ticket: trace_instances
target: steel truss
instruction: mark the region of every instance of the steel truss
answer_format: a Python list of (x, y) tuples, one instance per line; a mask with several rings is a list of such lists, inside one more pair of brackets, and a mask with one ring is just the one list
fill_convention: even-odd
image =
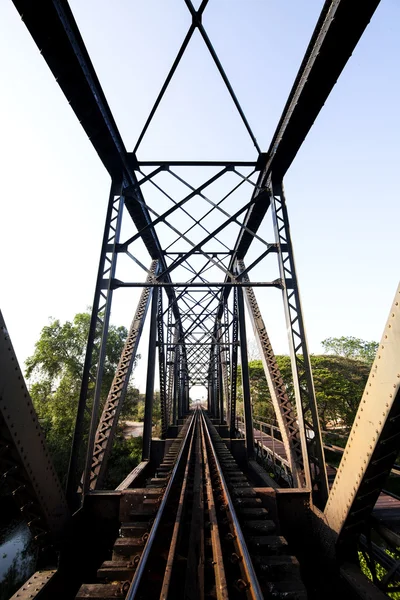
[[(121, 356), (97, 429), (94, 444), (90, 474), (90, 489), (101, 488), (106, 470), (107, 460), (110, 453), (118, 422), (119, 417), (125, 398), (132, 369), (135, 362), (138, 347), (151, 296), (151, 287), (145, 287), (142, 292)], [(158, 267), (158, 261), (154, 260), (150, 267), (147, 282), (150, 282)], [(166, 381), (161, 378), (161, 366), (160, 369), (160, 395), (162, 390), (161, 382)], [(162, 312), (161, 293), (159, 299), (159, 306)], [(163, 365), (163, 360), (161, 356), (158, 364)], [(160, 349), (164, 347), (161, 343)]]
[[(44, 0), (40, 12), (27, 0), (13, 1), (110, 175), (112, 183), (97, 279), (68, 479), (68, 498), (74, 504), (87, 429), (86, 411), (91, 413), (83, 492), (100, 485), (105, 472), (113, 436), (147, 309), (151, 297), (150, 326), (143, 449), (143, 459), (150, 459), (155, 367), (158, 353), (163, 438), (168, 434), (168, 426), (177, 424), (189, 408), (189, 388), (194, 385), (207, 386), (210, 416), (227, 422), (232, 437), (236, 435), (238, 351), (240, 346), (247, 454), (254, 457), (254, 437), (248, 367), (244, 294), (262, 351), (263, 360), (278, 421), (289, 453), (293, 479), (299, 486), (312, 488), (323, 505), (328, 493), (322, 445), (282, 181), (285, 174), (375, 10), (379, 0), (366, 0), (355, 7), (351, 0), (330, 0), (326, 1), (268, 151), (263, 154), (201, 20), (209, 0), (203, 0), (197, 11), (190, 0), (184, 0), (192, 18), (191, 25), (132, 152), (127, 152), (73, 16), (66, 0)], [(188, 45), (196, 29), (204, 41), (257, 152), (256, 161), (139, 161), (137, 154), (142, 141)], [(100, 417), (100, 396), (113, 291), (126, 287), (143, 287), (138, 322), (131, 330), (110, 395)], [(292, 364), (295, 403), (289, 396), (279, 374), (264, 323), (252, 288), (282, 289)], [(122, 281), (116, 277), (117, 258), (123, 252), (145, 272), (146, 281)], [(277, 255), (280, 277), (269, 282), (254, 274), (271, 255)], [(120, 240), (121, 219), (124, 206), (138, 232), (126, 239)], [(266, 241), (259, 231), (268, 211), (273, 215), (276, 241)], [(210, 186), (229, 180), (230, 188), (215, 201), (211, 199)], [(153, 262), (148, 270), (135, 248), (138, 240), (143, 242)], [(186, 174), (187, 167), (202, 169), (203, 182), (193, 186)], [(256, 258), (244, 265), (247, 253), (255, 241), (263, 247)], [(228, 212), (231, 199), (240, 195), (240, 207)], [(187, 189), (185, 197), (175, 197), (177, 184)], [(168, 231), (169, 241), (161, 243), (163, 229)], [(155, 202), (152, 192), (161, 196), (164, 202)], [(169, 305), (163, 313), (163, 293)], [(163, 340), (166, 314), (166, 347)], [(182, 228), (179, 217), (186, 223)]]

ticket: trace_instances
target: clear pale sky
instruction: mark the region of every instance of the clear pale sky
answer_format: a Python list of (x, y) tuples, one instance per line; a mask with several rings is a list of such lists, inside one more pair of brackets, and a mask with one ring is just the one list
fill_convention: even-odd
[[(327, 337), (347, 335), (379, 340), (399, 279), (399, 245), (400, 85), (399, 68), (400, 46), (400, 4), (395, 0), (383, 0), (286, 177), (285, 185), (310, 352), (321, 352), (320, 341)], [(20, 364), (31, 354), (41, 329), (51, 316), (65, 320), (91, 305), (109, 187), (108, 175), (10, 0), (0, 2), (0, 43), (1, 211), (0, 262), (1, 274), (0, 303)], [(191, 22), (184, 0), (113, 0), (74, 0), (71, 5), (127, 149), (131, 150)], [(262, 150), (267, 149), (323, 3), (319, 0), (211, 0), (202, 19)], [(196, 34), (152, 125), (139, 150), (139, 159), (224, 159), (253, 160), (256, 155), (200, 36)], [(260, 299), (277, 353), (287, 351), (284, 330), (275, 323), (278, 290), (272, 300)], [(112, 322), (129, 326), (137, 295), (123, 292), (116, 302)], [(143, 389), (145, 361), (143, 357), (135, 378)]]

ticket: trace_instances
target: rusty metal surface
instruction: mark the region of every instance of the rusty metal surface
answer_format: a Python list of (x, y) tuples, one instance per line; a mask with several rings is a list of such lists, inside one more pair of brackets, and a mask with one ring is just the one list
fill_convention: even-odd
[(42, 592), (46, 592), (46, 587), (51, 584), (53, 578), (56, 573), (56, 570), (52, 569), (50, 570), (41, 570), (34, 573), (14, 595), (10, 597), (10, 600), (31, 600), (42, 596)]
[(193, 416), (187, 422), (188, 426), (185, 433), (177, 459), (171, 470), (171, 475), (169, 479), (168, 484), (165, 490), (153, 524), (144, 550), (140, 557), (140, 560), (136, 571), (127, 594), (127, 600), (133, 600), (137, 594), (146, 566), (157, 532), (159, 524), (163, 515), (169, 496), (172, 487), (183, 457), (186, 446), (189, 440), (193, 425)]
[[(90, 489), (95, 489), (101, 486), (106, 470), (108, 457), (111, 450), (120, 412), (122, 407), (141, 335), (146, 314), (148, 309), (151, 289), (146, 286), (142, 292), (136, 310), (113, 380), (97, 429), (94, 445), (90, 478)], [(159, 263), (155, 259), (150, 266), (147, 282), (151, 281)]]
[(150, 462), (148, 461), (141, 461), (127, 476), (117, 487), (116, 490), (121, 491), (125, 490), (133, 485), (138, 478), (144, 476), (149, 468)]
[(241, 528), (239, 522), (233, 502), (229, 491), (216, 453), (205, 421), (203, 416), (203, 429), (204, 435), (209, 444), (210, 454), (215, 462), (221, 491), (224, 495), (225, 501), (229, 511), (230, 518), (234, 527), (234, 533), (240, 554), (242, 558), (241, 564), (246, 576), (246, 584), (249, 597), (260, 600), (264, 597), (259, 584)]
[[(287, 393), (286, 386), (282, 378), (261, 312), (253, 288), (246, 287), (244, 293), (255, 336), (260, 352), (265, 375), (282, 438), (282, 442), (292, 475), (294, 487), (305, 485), (304, 465), (297, 418)], [(242, 260), (238, 260), (239, 273), (242, 274), (245, 270), (245, 265)], [(243, 281), (249, 281), (249, 276), (246, 274), (241, 276)]]
[(216, 595), (218, 600), (224, 600), (229, 598), (228, 594), (227, 583), (223, 559), (223, 555), (221, 547), (221, 542), (218, 527), (218, 523), (214, 498), (212, 481), (209, 464), (207, 457), (207, 451), (205, 437), (205, 426), (202, 419), (201, 424), (201, 438), (202, 450), (205, 472), (206, 500), (211, 529), (211, 539), (214, 563), (214, 567), (216, 587)]
[(0, 311), (0, 474), (16, 500), (36, 540), (45, 541), (47, 534), (58, 536), (64, 531), (69, 515), (65, 497), (51, 459), (41, 428), (14, 351), (3, 317)]
[[(169, 592), (174, 562), (176, 558), (178, 539), (180, 532), (182, 518), (186, 500), (189, 474), (189, 471), (192, 458), (192, 453), (194, 449), (194, 436), (192, 436), (190, 442), (184, 476), (180, 495), (177, 513), (176, 513), (174, 526), (170, 543), (169, 551), (160, 596), (160, 600), (167, 600)], [(195, 427), (198, 416), (196, 412), (194, 427)]]
[(400, 446), (400, 304), (400, 286), (399, 286), (390, 312), (373, 366), (340, 464), (329, 497), (325, 510), (325, 514), (330, 526), (336, 533), (353, 535), (365, 521), (375, 505), (387, 477), (396, 459)]

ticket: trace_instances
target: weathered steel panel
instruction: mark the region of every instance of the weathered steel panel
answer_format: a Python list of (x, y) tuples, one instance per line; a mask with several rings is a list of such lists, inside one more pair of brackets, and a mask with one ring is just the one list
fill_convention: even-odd
[(329, 525), (338, 535), (355, 535), (373, 508), (400, 449), (400, 289), (399, 285), (367, 383), (353, 425), (325, 510)]
[(22, 513), (25, 517), (34, 535), (40, 541), (45, 541), (49, 535), (57, 536), (62, 533), (69, 515), (64, 494), (54, 468), (37, 416), (14, 351), (3, 317), (0, 311), (0, 450), (0, 472), (19, 504)]

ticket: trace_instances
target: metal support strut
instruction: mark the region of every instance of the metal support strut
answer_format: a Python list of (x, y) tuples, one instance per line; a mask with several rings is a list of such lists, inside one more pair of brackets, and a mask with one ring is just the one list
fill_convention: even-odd
[[(105, 340), (107, 335), (112, 296), (111, 282), (115, 274), (117, 256), (116, 247), (118, 243), (123, 210), (123, 200), (120, 195), (121, 183), (112, 182), (101, 251), (92, 310), (88, 339), (74, 433), (72, 443), (66, 490), (69, 506), (76, 506), (76, 492), (78, 484), (78, 479), (82, 470), (80, 464), (82, 457), (82, 443), (84, 432), (85, 411), (89, 400), (93, 398), (93, 411), (98, 405), (105, 354)], [(90, 438), (87, 455), (91, 459), (97, 422), (96, 417), (92, 421)], [(89, 481), (83, 483), (83, 490), (88, 489)], [(89, 471), (89, 465), (85, 472)], [(95, 387), (92, 382), (96, 382)]]
[(143, 433), (143, 437), (142, 460), (150, 460), (150, 453), (152, 433), (152, 420), (153, 412), (154, 390), (155, 365), (156, 357), (157, 314), (158, 308), (158, 295), (161, 291), (157, 288), (153, 288), (153, 292), (150, 319), (150, 327), (147, 370), (145, 401), (145, 407)]
[(294, 390), (302, 449), (303, 449), (304, 473), (307, 485), (312, 489), (318, 489), (319, 503), (323, 507), (328, 497), (329, 491), (322, 440), (311, 367), (304, 325), (296, 272), (286, 203), (282, 183), (271, 182), (271, 206), (273, 217), (275, 236), (278, 247), (278, 257), (280, 273), (283, 284), (283, 298), (286, 322), (288, 331)]

